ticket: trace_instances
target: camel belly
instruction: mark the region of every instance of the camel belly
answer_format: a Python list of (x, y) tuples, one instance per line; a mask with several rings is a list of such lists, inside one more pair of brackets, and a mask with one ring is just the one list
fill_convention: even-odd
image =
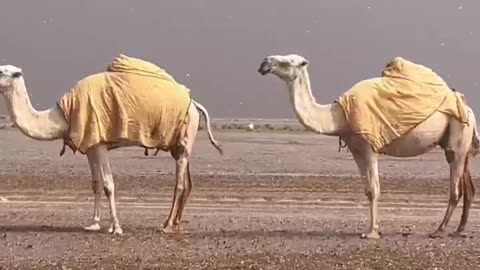
[(388, 145), (382, 148), (379, 152), (389, 156), (402, 157), (411, 157), (420, 155), (430, 151), (437, 146), (445, 134), (448, 127), (449, 117), (445, 114), (437, 112), (413, 129)]
[[(120, 139), (122, 140), (107, 143), (108, 149), (111, 150), (119, 148), (130, 147), (144, 147), (141, 143), (135, 140), (125, 139)], [(198, 127), (199, 117), (200, 117), (198, 112), (194, 104), (192, 102), (189, 106), (188, 110), (190, 119), (189, 122), (192, 128), (194, 128), (195, 132), (195, 135), (190, 135), (194, 138), (195, 138)], [(187, 132), (187, 134), (181, 135), (182, 136), (187, 136), (188, 138), (188, 132), (186, 131), (182, 131), (183, 133)], [(196, 123), (196, 125), (191, 125), (192, 124), (193, 124)], [(151, 148), (154, 149), (156, 148)]]

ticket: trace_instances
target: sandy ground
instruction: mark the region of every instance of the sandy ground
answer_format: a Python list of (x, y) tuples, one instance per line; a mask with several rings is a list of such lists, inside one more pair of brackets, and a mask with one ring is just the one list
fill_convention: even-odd
[[(69, 153), (59, 158), (60, 142), (36, 142), (24, 137), (15, 129), (0, 131), (1, 164), (0, 179), (0, 269), (477, 269), (480, 262), (480, 208), (475, 203), (468, 227), (468, 238), (429, 239), (426, 235), (437, 227), (445, 211), (448, 169), (442, 153), (438, 150), (418, 158), (400, 159), (383, 157), (380, 164), (382, 192), (379, 212), (383, 238), (379, 240), (361, 240), (358, 235), (366, 228), (368, 211), (362, 185), (350, 154), (344, 151), (338, 153), (338, 140), (307, 133), (302, 134), (239, 132), (215, 132), (225, 147), (226, 154), (222, 157), (208, 144), (203, 132), (198, 139), (192, 163), (195, 188), (183, 219), (190, 221), (182, 227), (182, 233), (164, 234), (158, 230), (168, 214), (173, 192), (173, 175), (174, 163), (166, 152), (156, 157), (144, 157), (140, 147), (114, 150), (111, 155), (116, 179), (119, 215), (125, 234), (118, 238), (105, 232), (87, 233), (81, 228), (89, 223), (93, 209), (88, 163), (84, 156)], [(104, 197), (102, 222), (107, 228), (109, 219), (108, 208)], [(478, 180), (480, 173), (477, 158), (472, 163), (473, 177)], [(460, 212), (458, 208), (448, 229), (454, 230), (458, 223)]]

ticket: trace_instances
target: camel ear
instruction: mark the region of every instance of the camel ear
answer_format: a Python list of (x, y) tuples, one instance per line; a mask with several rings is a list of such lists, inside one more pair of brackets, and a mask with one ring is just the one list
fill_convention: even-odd
[(304, 67), (308, 65), (309, 64), (308, 60), (305, 60), (301, 62), (299, 66), (302, 67)]
[(24, 75), (23, 74), (22, 72), (14, 72), (12, 75), (13, 78), (18, 78)]

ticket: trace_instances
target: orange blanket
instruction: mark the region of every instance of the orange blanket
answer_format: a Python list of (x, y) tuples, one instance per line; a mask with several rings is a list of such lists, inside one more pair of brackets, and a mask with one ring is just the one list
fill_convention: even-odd
[(468, 115), (464, 96), (460, 93), (452, 91), (443, 79), (430, 69), (402, 58), (398, 57), (386, 65), (381, 77), (360, 81), (336, 100), (343, 108), (349, 123), (354, 134), (363, 134), (376, 152), (415, 127), (437, 111), (456, 117), (461, 123), (468, 123)]
[(83, 154), (92, 146), (101, 142), (106, 143), (110, 149), (123, 142), (128, 141), (132, 142), (136, 145), (148, 148), (159, 148), (166, 151), (178, 143), (180, 128), (188, 123), (188, 110), (191, 100), (188, 92), (184, 86), (179, 84), (167, 73), (162, 69), (151, 63), (124, 55), (120, 55), (107, 67), (107, 71), (89, 76), (81, 80), (65, 95), (61, 98), (57, 104), (64, 113), (66, 119), (70, 125), (69, 133), (64, 142), (74, 151), (78, 150)]

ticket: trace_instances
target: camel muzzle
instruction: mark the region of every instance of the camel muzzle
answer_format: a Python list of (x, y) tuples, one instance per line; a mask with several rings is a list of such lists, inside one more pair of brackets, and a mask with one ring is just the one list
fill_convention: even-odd
[(269, 73), (270, 71), (271, 73), (271, 68), (270, 64), (266, 61), (263, 61), (260, 66), (258, 70), (258, 71), (261, 75), (265, 75)]

